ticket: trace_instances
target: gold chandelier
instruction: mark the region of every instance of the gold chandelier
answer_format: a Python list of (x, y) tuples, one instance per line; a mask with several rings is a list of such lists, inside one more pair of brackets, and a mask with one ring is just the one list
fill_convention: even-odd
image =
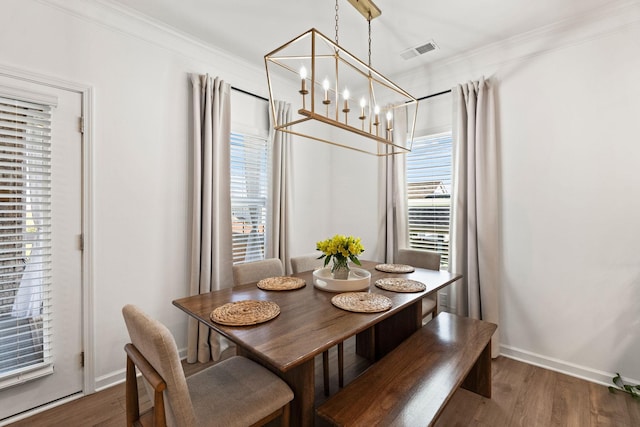
[[(417, 115), (417, 100), (412, 96), (371, 67), (371, 21), (382, 13), (371, 0), (348, 0), (366, 18), (369, 30), (369, 60), (367, 65), (338, 44), (338, 0), (336, 0), (336, 31), (335, 42), (313, 28), (264, 56), (269, 88), (270, 105), (275, 129), (295, 135), (378, 156), (384, 156), (410, 152)], [(276, 100), (291, 100), (297, 108), (289, 121), (276, 114)]]

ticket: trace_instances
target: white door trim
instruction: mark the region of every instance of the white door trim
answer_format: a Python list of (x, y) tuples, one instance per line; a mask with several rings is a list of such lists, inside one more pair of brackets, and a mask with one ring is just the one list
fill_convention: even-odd
[(68, 81), (38, 73), (0, 64), (0, 75), (29, 82), (73, 92), (79, 93), (82, 98), (83, 131), (82, 140), (82, 219), (83, 246), (82, 261), (82, 332), (84, 358), (83, 395), (91, 394), (96, 391), (95, 372), (95, 341), (94, 311), (93, 266), (93, 208), (94, 204), (92, 171), (93, 167), (93, 152), (92, 148), (93, 136), (93, 90), (92, 86)]

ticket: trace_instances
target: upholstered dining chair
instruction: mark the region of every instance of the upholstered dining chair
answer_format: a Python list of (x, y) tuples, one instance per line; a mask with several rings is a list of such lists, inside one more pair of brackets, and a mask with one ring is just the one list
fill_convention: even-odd
[[(292, 270), (294, 274), (305, 271), (313, 270), (324, 266), (324, 259), (318, 259), (319, 255), (315, 254), (304, 255), (291, 258), (291, 262)], [(344, 356), (343, 341), (337, 344), (338, 364), (338, 368), (339, 386), (341, 389), (344, 385)], [(323, 352), (323, 371), (324, 393), (327, 397), (330, 393), (329, 380), (329, 352), (327, 350)]]
[[(134, 305), (127, 305), (121, 310), (132, 342), (125, 346), (127, 357), (126, 386), (126, 414), (128, 427), (150, 421), (152, 426), (239, 426), (262, 425), (281, 416), (281, 425), (289, 426), (289, 403), (293, 398), (293, 393), (287, 384), (267, 369), (243, 357), (233, 356), (185, 379), (185, 377), (174, 338), (166, 327)], [(139, 412), (136, 366), (146, 380), (147, 389), (153, 396), (153, 408), (141, 416)]]
[(305, 271), (315, 270), (324, 266), (324, 259), (318, 259), (321, 253), (313, 253), (315, 254), (310, 254), (293, 257), (291, 259), (291, 264), (292, 270), (294, 274)]
[(234, 280), (234, 286), (237, 286), (258, 281), (265, 278), (282, 276), (285, 274), (282, 262), (277, 258), (271, 258), (269, 259), (254, 261), (235, 265), (232, 267)]
[[(398, 252), (396, 261), (400, 264), (406, 264), (411, 266), (433, 270), (439, 270), (440, 268), (441, 255), (437, 253), (433, 252), (415, 249), (399, 249)], [(437, 294), (432, 297), (426, 297), (422, 299), (422, 313), (423, 319), (430, 314), (434, 317), (437, 313)]]

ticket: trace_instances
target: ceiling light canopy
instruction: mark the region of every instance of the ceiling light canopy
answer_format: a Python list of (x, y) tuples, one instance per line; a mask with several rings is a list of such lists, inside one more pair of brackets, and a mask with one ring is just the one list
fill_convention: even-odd
[[(383, 156), (410, 152), (417, 113), (417, 100), (412, 96), (371, 67), (371, 20), (382, 13), (370, 0), (348, 0), (367, 19), (369, 26), (369, 60), (367, 64), (338, 45), (338, 4), (336, 0), (336, 30), (335, 43), (316, 29), (309, 30), (266, 55), (265, 59), (271, 107), (275, 129), (295, 135), (370, 154)], [(275, 100), (289, 100), (296, 106), (290, 122), (276, 114)]]

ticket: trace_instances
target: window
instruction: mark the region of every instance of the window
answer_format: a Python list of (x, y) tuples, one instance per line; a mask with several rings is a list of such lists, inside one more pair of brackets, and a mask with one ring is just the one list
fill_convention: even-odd
[(451, 132), (418, 138), (414, 141), (412, 151), (406, 155), (407, 198), (409, 239), (409, 247), (441, 253), (441, 267), (447, 269), (449, 260), (449, 242), (451, 207), (452, 159), (452, 141)]
[(43, 105), (0, 97), (0, 380), (47, 365), (50, 361), (50, 312), (51, 258), (51, 166), (50, 133), (51, 106)]
[(267, 138), (232, 132), (231, 137), (231, 204), (232, 216), (233, 260), (234, 264), (265, 259), (266, 238), (269, 178), (269, 146)]

